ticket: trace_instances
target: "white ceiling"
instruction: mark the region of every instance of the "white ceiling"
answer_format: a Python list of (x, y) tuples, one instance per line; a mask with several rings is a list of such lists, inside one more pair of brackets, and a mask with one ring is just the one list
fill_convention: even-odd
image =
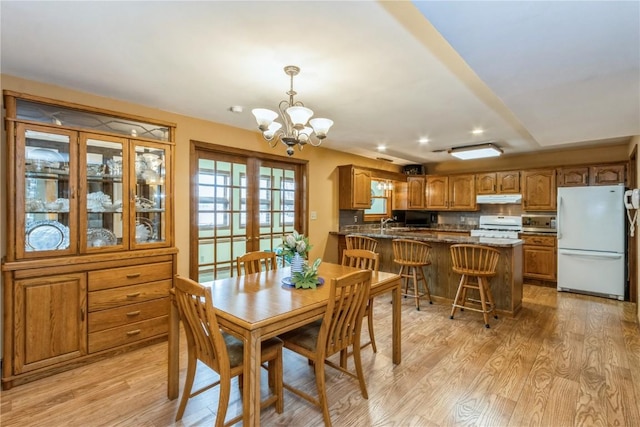
[[(640, 133), (640, 1), (493, 2), (489, 1), (406, 2), (344, 1), (218, 1), (184, 2), (177, 1), (81, 2), (0, 1), (1, 46), (0, 72), (247, 129), (258, 130), (250, 110), (257, 107), (275, 109), (290, 85), (282, 67), (291, 64), (302, 67), (294, 82), (297, 97), (320, 116), (332, 118), (336, 122), (323, 146), (369, 157), (384, 157), (400, 164), (438, 162), (451, 158), (440, 150), (493, 140), (508, 154), (602, 143), (621, 143)], [(244, 106), (243, 114), (228, 111), (232, 105)], [(469, 132), (478, 126), (486, 131), (479, 137)], [(422, 136), (431, 139), (427, 144), (417, 142)], [(377, 145), (386, 145), (386, 153), (378, 152)]]

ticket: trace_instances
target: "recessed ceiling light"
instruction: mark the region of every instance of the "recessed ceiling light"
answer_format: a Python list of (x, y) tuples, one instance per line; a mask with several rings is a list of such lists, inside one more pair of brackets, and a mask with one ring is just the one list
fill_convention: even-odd
[(428, 143), (430, 141), (428, 137), (423, 137), (418, 140), (419, 143), (424, 144)]
[(484, 133), (484, 130), (480, 128), (476, 128), (472, 130), (471, 133), (475, 135), (480, 135)]
[(378, 151), (384, 151), (386, 150), (386, 146), (382, 145), (380, 145), (377, 147)]

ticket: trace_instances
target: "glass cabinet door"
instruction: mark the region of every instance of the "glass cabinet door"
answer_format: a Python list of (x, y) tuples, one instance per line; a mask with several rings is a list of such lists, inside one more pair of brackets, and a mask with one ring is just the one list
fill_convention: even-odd
[(166, 190), (169, 186), (166, 166), (169, 162), (168, 153), (166, 146), (150, 143), (140, 143), (136, 141), (132, 155), (132, 165), (130, 169), (133, 177), (132, 182), (134, 182), (133, 191), (131, 227), (132, 227), (131, 240), (131, 246), (135, 248), (166, 245), (168, 232), (167, 227), (169, 210)]
[(81, 229), (80, 238), (81, 246), (85, 252), (97, 252), (128, 248), (128, 233), (129, 225), (127, 213), (129, 195), (125, 184), (127, 180), (126, 166), (128, 139), (82, 133), (80, 137), (80, 171), (81, 193), (80, 216)]
[(76, 253), (76, 211), (77, 207), (75, 190), (76, 186), (74, 171), (76, 167), (75, 159), (76, 141), (77, 136), (75, 132), (19, 123), (16, 127), (16, 213), (16, 254), (21, 258), (63, 255)]

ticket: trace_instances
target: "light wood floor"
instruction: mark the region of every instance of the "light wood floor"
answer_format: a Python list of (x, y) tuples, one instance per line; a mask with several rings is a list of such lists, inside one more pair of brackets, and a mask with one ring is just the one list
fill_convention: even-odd
[[(363, 355), (369, 400), (362, 399), (356, 381), (329, 369), (327, 378), (330, 412), (335, 426), (435, 426), (458, 425), (481, 426), (640, 426), (640, 332), (634, 316), (636, 305), (605, 299), (558, 292), (550, 288), (526, 286), (524, 307), (518, 317), (493, 320), (491, 329), (484, 329), (480, 313), (465, 312), (450, 321), (448, 304), (423, 305), (422, 311), (416, 311), (411, 301), (405, 299), (403, 311), (402, 364), (394, 367), (390, 358), (390, 306), (388, 298), (380, 298), (374, 305), (378, 353), (365, 349)], [(192, 399), (181, 422), (173, 423), (178, 401), (166, 400), (166, 343), (162, 343), (2, 392), (0, 425), (5, 426), (208, 426), (214, 423), (217, 400), (216, 389)], [(284, 414), (277, 415), (272, 407), (262, 412), (262, 425), (310, 426), (323, 425), (320, 412), (286, 390)], [(285, 381), (313, 391), (314, 383), (312, 371), (305, 360), (285, 351)], [(235, 379), (228, 417), (242, 409)], [(203, 367), (198, 375), (202, 383), (213, 378)], [(182, 353), (181, 367), (186, 363)]]

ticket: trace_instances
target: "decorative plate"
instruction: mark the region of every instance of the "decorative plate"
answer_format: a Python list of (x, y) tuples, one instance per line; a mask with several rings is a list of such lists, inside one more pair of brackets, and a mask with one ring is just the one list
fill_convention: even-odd
[(109, 230), (102, 228), (90, 228), (87, 232), (87, 247), (96, 247), (113, 246), (117, 244), (117, 238), (114, 233)]
[[(284, 277), (281, 281), (283, 289), (284, 288), (290, 288), (295, 289), (295, 283), (293, 283), (292, 278), (291, 276), (286, 276), (288, 277)], [(320, 277), (319, 276), (317, 285), (315, 286), (320, 286), (324, 284), (325, 282), (324, 278)]]
[(142, 217), (137, 217), (136, 219), (135, 238), (137, 243), (140, 243), (155, 239), (154, 227), (153, 223), (150, 219)]
[(56, 169), (60, 168), (60, 163), (63, 163), (65, 160), (59, 152), (52, 149), (42, 148), (36, 148), (28, 151), (27, 150), (26, 157), (29, 160), (35, 161), (39, 161), (44, 165)]
[(137, 210), (142, 211), (152, 209), (155, 207), (155, 203), (150, 200), (142, 197), (136, 196), (135, 200), (136, 208)]
[(31, 251), (61, 250), (69, 247), (69, 228), (57, 221), (51, 220), (41, 220), (28, 223), (26, 228), (25, 243), (25, 251)]

